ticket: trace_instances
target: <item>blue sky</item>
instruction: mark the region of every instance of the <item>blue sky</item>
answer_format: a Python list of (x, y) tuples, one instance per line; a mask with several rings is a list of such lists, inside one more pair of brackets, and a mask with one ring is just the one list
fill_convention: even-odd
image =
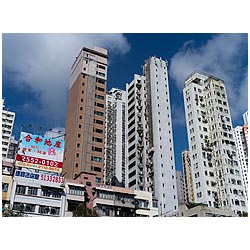
[(247, 67), (248, 43), (247, 34), (211, 34), (199, 33), (195, 34), (171, 33), (141, 33), (121, 34), (117, 33), (111, 34), (44, 34), (17, 34), (3, 34), (2, 47), (3, 62), (2, 95), (6, 100), (6, 105), (9, 110), (16, 112), (16, 118), (14, 130), (14, 134), (17, 140), (19, 135), (21, 124), (32, 125), (35, 131), (41, 127), (43, 132), (56, 127), (64, 127), (67, 108), (67, 99), (71, 65), (83, 46), (91, 47), (95, 44), (109, 49), (108, 90), (115, 86), (125, 90), (125, 84), (133, 79), (133, 74), (142, 74), (142, 66), (147, 58), (154, 55), (169, 60), (169, 75), (170, 97), (172, 113), (176, 168), (181, 169), (181, 152), (188, 147), (187, 141), (182, 92), (185, 78), (196, 69), (217, 76), (225, 81), (234, 126), (243, 124), (242, 115), (247, 109)]

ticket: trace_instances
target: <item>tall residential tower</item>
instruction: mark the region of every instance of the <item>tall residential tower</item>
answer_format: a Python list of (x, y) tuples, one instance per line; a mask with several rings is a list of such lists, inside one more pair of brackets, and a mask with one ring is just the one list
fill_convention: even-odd
[(234, 137), (230, 112), (224, 82), (220, 79), (213, 76), (196, 71), (187, 77), (183, 91), (188, 139), (194, 191), (194, 199), (196, 203), (204, 203), (211, 207), (221, 208), (231, 210), (237, 214), (241, 214), (247, 211), (247, 207), (242, 180), (240, 172), (240, 167), (238, 164)]
[(104, 180), (105, 184), (122, 186), (125, 187), (126, 174), (127, 142), (127, 128), (126, 105), (126, 92), (116, 88), (112, 88), (108, 94), (107, 92), (106, 107), (106, 118), (105, 141)]
[(107, 62), (108, 57), (106, 49), (100, 48), (95, 46), (93, 49), (85, 48), (82, 49), (76, 58), (71, 69), (71, 74), (69, 92), (67, 117), (66, 120), (65, 157), (63, 167), (63, 172), (67, 178), (73, 178), (83, 171), (94, 173), (97, 175), (97, 182), (103, 182), (104, 150), (105, 111), (106, 101)]
[(145, 63), (142, 76), (138, 75), (134, 75), (133, 81), (126, 85), (127, 98), (128, 134), (128, 187), (133, 189), (140, 190), (150, 191), (158, 201), (159, 215), (171, 215), (177, 211), (178, 203), (176, 180), (172, 126), (170, 105), (167, 61), (154, 57), (150, 57)]
[(235, 141), (236, 143), (236, 150), (238, 158), (238, 162), (240, 166), (243, 183), (246, 198), (248, 201), (248, 140), (247, 142), (248, 139), (246, 135), (248, 134), (248, 124), (244, 124), (243, 126), (238, 126), (233, 129)]
[(7, 158), (8, 156), (8, 152), (9, 146), (11, 142), (12, 131), (13, 129), (15, 117), (15, 113), (5, 109), (5, 101), (6, 100), (2, 99), (2, 156), (3, 158)]

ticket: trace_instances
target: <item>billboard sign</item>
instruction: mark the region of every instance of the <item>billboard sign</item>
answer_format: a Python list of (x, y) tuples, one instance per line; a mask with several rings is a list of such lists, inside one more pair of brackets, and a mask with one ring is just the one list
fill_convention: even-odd
[(19, 148), (17, 153), (16, 160), (16, 166), (36, 169), (53, 172), (60, 173), (62, 172), (63, 159), (64, 147), (64, 140), (60, 140), (38, 135), (24, 132), (21, 132)]
[(36, 180), (46, 182), (61, 184), (64, 184), (64, 177), (59, 176), (55, 175), (41, 174), (29, 172), (24, 171), (16, 170), (15, 175), (17, 177), (23, 177), (21, 178)]

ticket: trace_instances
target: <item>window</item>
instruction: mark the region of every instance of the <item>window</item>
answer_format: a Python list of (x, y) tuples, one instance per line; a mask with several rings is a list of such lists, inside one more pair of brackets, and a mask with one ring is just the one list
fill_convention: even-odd
[(9, 184), (7, 183), (2, 183), (2, 192), (7, 192), (8, 190), (8, 188)]
[(78, 134), (78, 138), (82, 137), (81, 136), (81, 134)]
[(36, 205), (34, 204), (26, 204), (24, 211), (27, 212), (35, 212), (35, 209)]
[(100, 66), (98, 63), (97, 68), (104, 69), (105, 71), (106, 67), (102, 65), (101, 64)]
[(62, 191), (59, 189), (56, 189), (52, 190), (52, 197), (55, 198), (61, 198), (62, 194)]
[(102, 152), (102, 148), (96, 147), (92, 147), (92, 150), (98, 152)]
[(18, 185), (16, 187), (16, 194), (25, 194), (26, 188), (26, 186)]
[(128, 130), (129, 129), (135, 124), (135, 120), (132, 120), (128, 126)]
[(53, 215), (59, 215), (60, 211), (60, 207), (51, 207), (50, 214)]
[(128, 152), (132, 151), (135, 147), (135, 144), (133, 144), (130, 148), (129, 146)]
[(24, 204), (23, 203), (15, 202), (13, 204), (13, 210), (23, 211), (24, 207)]
[(95, 119), (94, 118), (94, 122), (97, 124), (99, 124), (103, 125), (103, 121)]
[(97, 82), (103, 84), (105, 84), (105, 80), (103, 79), (97, 78)]
[(41, 195), (46, 197), (50, 197), (51, 193), (51, 192), (52, 191), (47, 188), (42, 188), (42, 191)]
[(96, 87), (97, 90), (103, 92), (105, 92), (105, 89), (100, 87)]
[(95, 106), (99, 107), (104, 108), (104, 104), (100, 103), (95, 103)]
[(97, 98), (101, 100), (104, 100), (104, 96), (100, 95), (95, 95), (96, 97)]
[(239, 200), (235, 200), (235, 205), (240, 205)]
[(94, 114), (101, 116), (104, 116), (104, 113), (99, 111), (94, 111)]
[(51, 209), (47, 206), (41, 206), (40, 204), (39, 209), (39, 211), (38, 212), (42, 214), (49, 214), (50, 210)]
[(91, 170), (97, 172), (101, 172), (102, 171), (100, 167), (91, 166)]
[(135, 161), (131, 163), (130, 163), (128, 167), (130, 169), (136, 165), (136, 161)]
[(86, 190), (82, 187), (74, 186), (69, 185), (69, 189), (68, 193), (73, 195), (84, 196), (84, 191)]
[(37, 195), (38, 188), (32, 187), (28, 187), (28, 195)]
[(245, 207), (246, 206), (245, 201), (241, 201), (241, 206)]
[(103, 130), (99, 129), (98, 130), (96, 127), (95, 132), (98, 133), (102, 134), (103, 132)]
[(101, 72), (96, 71), (96, 74), (101, 76), (104, 77), (105, 77), (105, 74)]
[(80, 146), (80, 143), (77, 143), (77, 148), (81, 147)]
[(101, 157), (93, 156), (91, 158), (92, 161), (101, 162), (102, 162), (102, 158)]
[(135, 109), (135, 105), (134, 105), (131, 107), (130, 108), (128, 111), (128, 113), (130, 113)]
[(135, 151), (133, 154), (129, 156), (129, 161), (135, 157), (136, 155)]
[(129, 131), (128, 136), (129, 136), (133, 133), (135, 132), (135, 126), (133, 129)]
[(128, 92), (129, 92), (133, 89), (134, 85), (133, 85), (129, 87)]
[(102, 143), (104, 141), (102, 139), (97, 137), (93, 137), (92, 140), (98, 142)]
[(202, 197), (202, 193), (200, 192), (198, 193), (197, 194), (197, 198), (201, 198)]

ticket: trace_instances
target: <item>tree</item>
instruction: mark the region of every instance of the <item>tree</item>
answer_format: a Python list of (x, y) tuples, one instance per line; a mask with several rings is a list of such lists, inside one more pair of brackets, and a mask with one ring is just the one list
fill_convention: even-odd
[(13, 211), (12, 209), (8, 207), (9, 208), (4, 208), (2, 211), (2, 217), (24, 217), (24, 213), (20, 210), (16, 211)]
[(88, 208), (84, 205), (80, 204), (82, 205), (78, 205), (78, 207), (76, 207), (76, 208), (73, 212), (73, 217), (97, 217), (99, 216), (96, 211)]
[(244, 213), (240, 214), (240, 217), (248, 217), (248, 213), (246, 212), (242, 212)]

